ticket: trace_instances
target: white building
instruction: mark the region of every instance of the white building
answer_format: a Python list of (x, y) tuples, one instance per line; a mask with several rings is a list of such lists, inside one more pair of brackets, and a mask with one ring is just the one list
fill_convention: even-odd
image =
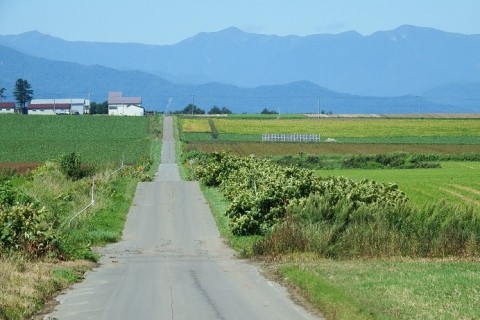
[(90, 109), (90, 100), (86, 99), (33, 99), (30, 103), (28, 107), (28, 114), (48, 115), (69, 114), (88, 114)]
[(121, 92), (109, 92), (108, 99), (108, 114), (118, 116), (143, 116), (145, 112), (142, 106), (142, 102), (141, 97), (124, 97)]
[(0, 114), (11, 114), (15, 113), (15, 103), (13, 102), (0, 102)]

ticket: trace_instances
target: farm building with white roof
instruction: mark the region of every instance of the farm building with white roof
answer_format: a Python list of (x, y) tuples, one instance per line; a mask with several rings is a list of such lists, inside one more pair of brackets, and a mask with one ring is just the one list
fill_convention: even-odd
[(142, 106), (142, 101), (141, 97), (126, 97), (122, 95), (122, 92), (109, 92), (108, 99), (108, 115), (125, 116), (143, 116), (145, 112)]

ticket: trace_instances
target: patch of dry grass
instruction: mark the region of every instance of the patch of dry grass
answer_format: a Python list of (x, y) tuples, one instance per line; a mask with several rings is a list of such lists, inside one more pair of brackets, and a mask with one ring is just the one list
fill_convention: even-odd
[(63, 289), (67, 288), (72, 282), (82, 278), (84, 272), (92, 268), (95, 263), (84, 261), (63, 262), (55, 261), (29, 261), (19, 256), (14, 257), (4, 257), (0, 258), (0, 319), (29, 319), (43, 307), (44, 303), (51, 299), (57, 293)]

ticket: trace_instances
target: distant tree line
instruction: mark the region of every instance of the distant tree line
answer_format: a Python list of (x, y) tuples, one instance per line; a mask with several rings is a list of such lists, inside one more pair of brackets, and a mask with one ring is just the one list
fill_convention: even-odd
[(269, 110), (266, 108), (264, 108), (261, 112), (260, 114), (278, 114), (278, 112), (273, 110)]
[[(194, 115), (205, 114), (205, 110), (202, 109), (193, 104), (188, 104), (184, 109), (175, 111), (172, 113), (177, 114), (187, 114)], [(221, 108), (217, 106), (212, 106), (209, 112), (207, 113), (211, 115), (216, 114), (232, 114), (232, 111), (227, 108), (228, 107), (223, 107)]]

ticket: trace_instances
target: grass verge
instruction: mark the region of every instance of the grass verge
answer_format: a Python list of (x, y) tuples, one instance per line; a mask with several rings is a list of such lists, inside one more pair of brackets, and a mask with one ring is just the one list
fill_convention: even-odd
[(29, 319), (35, 313), (42, 308), (47, 301), (56, 293), (82, 278), (84, 273), (93, 267), (93, 263), (84, 260), (78, 261), (63, 262), (53, 261), (37, 261), (33, 263), (18, 254), (17, 256), (3, 257), (0, 260), (0, 301), (0, 319), (18, 320), (23, 319)]
[(284, 281), (301, 289), (304, 295), (322, 311), (327, 319), (480, 319), (478, 287), (480, 283), (480, 266), (477, 261), (421, 260), (407, 261), (352, 260), (346, 261), (318, 260), (313, 262), (288, 264), (278, 267), (277, 271)]
[(233, 235), (229, 226), (229, 219), (225, 214), (228, 205), (228, 201), (222, 195), (217, 188), (213, 188), (201, 186), (203, 193), (211, 209), (218, 228), (221, 235), (227, 242), (237, 253), (239, 257), (244, 258), (251, 257), (253, 253), (252, 249), (255, 242), (261, 238), (260, 236), (237, 236)]

